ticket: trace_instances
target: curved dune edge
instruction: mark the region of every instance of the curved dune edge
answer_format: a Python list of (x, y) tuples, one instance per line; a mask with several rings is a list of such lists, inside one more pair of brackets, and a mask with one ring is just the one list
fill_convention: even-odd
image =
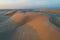
[(33, 26), (31, 27), (34, 27), (32, 28), (36, 30), (38, 34), (41, 38), (43, 40), (60, 40), (59, 36), (60, 38), (60, 33), (57, 29), (55, 25), (54, 25), (49, 22), (49, 17), (45, 15), (41, 15), (37, 17), (31, 21), (26, 24)]
[[(36, 32), (38, 37), (39, 36), (42, 40), (60, 40), (60, 31), (57, 30), (56, 26), (49, 22), (49, 17), (47, 15), (40, 15), (38, 14), (36, 15), (36, 14), (31, 14), (31, 15), (30, 14), (27, 14), (28, 16), (27, 17), (28, 17), (27, 22), (25, 23), (25, 25), (21, 25), (24, 26), (24, 28), (22, 27), (22, 29), (19, 29), (19, 30), (17, 29), (17, 31), (16, 32), (19, 31), (20, 32), (19, 30), (21, 30), (22, 31), (22, 29), (24, 30), (24, 29), (26, 29), (24, 32), (26, 32), (26, 31), (28, 32), (27, 30), (29, 29), (27, 27), (31, 26), (33, 30), (34, 29)], [(20, 22), (22, 23), (22, 21), (24, 20), (26, 15), (23, 14), (19, 12), (17, 12), (9, 18), (15, 21), (16, 23), (19, 23)], [(16, 35), (18, 35), (18, 39), (19, 39), (19, 36), (18, 33)], [(28, 26), (25, 28), (25, 25)], [(21, 26), (20, 26), (21, 27)], [(27, 29), (26, 28), (27, 28)], [(34, 32), (34, 31), (33, 31)], [(30, 33), (29, 34), (30, 34)]]

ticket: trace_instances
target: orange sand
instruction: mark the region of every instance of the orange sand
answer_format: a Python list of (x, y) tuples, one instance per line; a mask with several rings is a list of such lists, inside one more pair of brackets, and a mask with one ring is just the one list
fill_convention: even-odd
[[(36, 14), (32, 15), (34, 14), (30, 15), (32, 14), (26, 14), (29, 15), (28, 21), (29, 20), (25, 25), (30, 25), (35, 31), (36, 29), (37, 34), (39, 37), (40, 38), (43, 40), (60, 40), (60, 32), (56, 27), (56, 26), (49, 22), (49, 17), (46, 15), (44, 15), (40, 14), (42, 15)], [(12, 20), (15, 20), (15, 22), (23, 21), (21, 20), (24, 18), (22, 14), (19, 14), (19, 12), (17, 12), (11, 17), (15, 19)], [(24, 27), (24, 30), (28, 31), (28, 29)], [(19, 37), (18, 33), (17, 32), (16, 37), (18, 34), (18, 39)], [(17, 29), (19, 33), (20, 28), (19, 31), (18, 29)], [(19, 16), (20, 18), (21, 19), (18, 18)], [(17, 19), (18, 20), (16, 20), (16, 19)]]
[(33, 28), (34, 29), (35, 29), (42, 40), (60, 40), (60, 33), (56, 27), (56, 26), (49, 22), (49, 17), (45, 15), (42, 15), (38, 16), (34, 19), (33, 19), (29, 22), (27, 24), (32, 26)]

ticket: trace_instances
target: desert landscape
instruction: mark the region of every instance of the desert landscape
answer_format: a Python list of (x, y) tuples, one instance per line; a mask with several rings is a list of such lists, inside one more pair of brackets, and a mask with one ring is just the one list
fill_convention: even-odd
[[(36, 9), (36, 10), (32, 10), (32, 9), (25, 9), (23, 10), (23, 9), (17, 9), (17, 10), (13, 10), (12, 8), (11, 10), (1, 10), (1, 12), (0, 12), (0, 24), (2, 24), (6, 26), (4, 23), (6, 23), (6, 21), (8, 26), (10, 26), (8, 28), (6, 27), (6, 28), (4, 28), (5, 29), (4, 31), (6, 30), (10, 31), (10, 30), (14, 32), (10, 32), (9, 34), (7, 31), (6, 31), (6, 34), (3, 35), (4, 36), (4, 39), (8, 40), (10, 38), (10, 40), (60, 40), (60, 10), (59, 9)], [(14, 22), (14, 25), (18, 25), (16, 27), (11, 26), (13, 25), (13, 22)], [(12, 22), (8, 22), (8, 21), (13, 20)], [(5, 36), (5, 35), (10, 34), (8, 36)], [(13, 35), (11, 35), (11, 33), (13, 33)], [(1, 36), (1, 39), (3, 40)], [(10, 25), (8, 25), (9, 23)], [(3, 31), (2, 29), (1, 31)], [(2, 28), (3, 29), (3, 28)]]

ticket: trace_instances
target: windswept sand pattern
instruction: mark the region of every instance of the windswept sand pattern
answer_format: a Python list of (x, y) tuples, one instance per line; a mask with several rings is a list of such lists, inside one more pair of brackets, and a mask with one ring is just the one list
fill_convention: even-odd
[[(52, 16), (48, 15), (41, 12), (25, 12), (25, 13), (19, 10), (12, 10), (12, 11), (7, 11), (6, 14), (3, 13), (3, 15), (2, 16), (7, 16), (8, 17), (9, 16), (9, 18), (7, 18), (5, 22), (7, 21), (7, 19), (9, 20), (9, 19), (15, 20), (13, 22), (16, 23), (18, 26), (15, 28), (16, 29), (11, 37), (10, 40), (60, 40), (60, 29), (54, 24), (52, 22), (51, 23), (49, 19)], [(60, 22), (59, 18), (57, 22)], [(14, 28), (14, 27), (11, 27), (11, 28)], [(26, 16), (24, 17), (24, 16)], [(2, 13), (1, 14), (2, 14)], [(10, 16), (9, 15), (10, 15)], [(27, 15), (27, 16), (26, 15)], [(2, 17), (1, 18), (2, 18)], [(12, 26), (12, 25), (11, 25)], [(15, 26), (15, 25), (14, 25)], [(10, 29), (9, 29), (10, 30)], [(13, 31), (13, 30), (12, 31)]]

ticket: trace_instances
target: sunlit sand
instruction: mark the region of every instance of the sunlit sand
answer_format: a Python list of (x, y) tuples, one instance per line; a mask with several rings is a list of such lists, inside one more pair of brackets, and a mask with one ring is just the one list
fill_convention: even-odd
[[(23, 24), (16, 29), (16, 31), (14, 32), (14, 35), (12, 35), (12, 38), (11, 38), (12, 40), (24, 40), (25, 39), (25, 40), (60, 40), (60, 29), (55, 25), (53, 23), (49, 21), (50, 16), (49, 15), (45, 15), (41, 12), (38, 13), (34, 11), (34, 12), (27, 12), (25, 13), (18, 10), (18, 11), (15, 11), (15, 10), (14, 11), (8, 11), (8, 12), (6, 12), (6, 14), (10, 14), (11, 13), (11, 17), (7, 19), (12, 19), (15, 23), (20, 23), (21, 24), (22, 23)], [(60, 22), (60, 18), (59, 19), (57, 19), (57, 22)], [(12, 12), (14, 13), (12, 14)], [(46, 12), (44, 11), (44, 12)], [(15, 12), (14, 11), (15, 11)], [(48, 12), (48, 11), (47, 11)], [(55, 11), (56, 12), (56, 11)]]

